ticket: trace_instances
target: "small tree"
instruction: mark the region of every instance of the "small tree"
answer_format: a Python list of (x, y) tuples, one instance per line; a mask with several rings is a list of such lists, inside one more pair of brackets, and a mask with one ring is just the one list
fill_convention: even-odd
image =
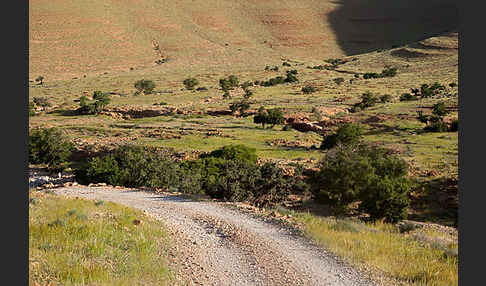
[(83, 115), (92, 114), (98, 114), (110, 103), (110, 99), (109, 95), (100, 91), (94, 91), (93, 96), (93, 100), (94, 101), (90, 102), (87, 101), (87, 97), (83, 95), (80, 99), (80, 106), (81, 107), (76, 110), (78, 114), (85, 114)]
[(244, 98), (247, 99), (251, 98), (253, 95), (253, 91), (252, 91), (246, 87), (244, 89), (245, 95), (244, 93)]
[(447, 110), (444, 102), (440, 102), (436, 104), (435, 104), (432, 109), (433, 109), (432, 114), (436, 115), (437, 116), (442, 117), (448, 114), (448, 112)]
[(258, 110), (257, 114), (254, 116), (253, 121), (256, 124), (261, 124), (263, 129), (265, 128), (265, 124), (267, 123), (267, 113), (264, 107), (262, 105)]
[(284, 123), (284, 119), (282, 111), (278, 108), (273, 108), (275, 109), (271, 109), (267, 110), (268, 115), (267, 116), (267, 123), (271, 125), (271, 128), (278, 124), (282, 124)]
[(241, 116), (245, 116), (246, 115), (245, 113), (250, 107), (250, 105), (248, 101), (246, 100), (240, 100), (242, 101), (234, 102), (230, 105), (230, 108), (232, 112), (232, 114), (235, 114), (238, 110)]
[(35, 164), (46, 163), (50, 170), (56, 171), (64, 169), (64, 164), (68, 159), (74, 149), (74, 145), (61, 133), (61, 131), (55, 128), (43, 128), (39, 129), (35, 129), (29, 130), (29, 162)]
[(294, 82), (298, 82), (298, 80), (296, 76), (297, 74), (297, 70), (291, 70), (286, 72), (286, 77), (284, 81), (285, 82), (290, 83)]
[(370, 147), (366, 145), (348, 145), (338, 147), (327, 154), (325, 158), (319, 162), (319, 171), (310, 176), (309, 180), (312, 192), (317, 201), (329, 204), (342, 211), (351, 203), (360, 202), (358, 210), (369, 214), (372, 221), (382, 218), (393, 223), (406, 218), (409, 202), (408, 193), (411, 187), (411, 183), (407, 177), (408, 165), (404, 160), (388, 153), (386, 149)]
[(155, 83), (151, 80), (147, 80), (143, 79), (136, 82), (135, 82), (134, 86), (137, 90), (138, 92), (142, 92), (145, 94), (151, 94), (155, 88), (156, 87)]
[(183, 83), (188, 90), (193, 90), (195, 86), (196, 86), (200, 83), (199, 82), (197, 79), (193, 78), (188, 78), (184, 80)]
[(345, 123), (339, 127), (335, 133), (330, 135), (326, 136), (322, 142), (320, 148), (323, 149), (331, 149), (339, 144), (344, 145), (349, 145), (356, 144), (362, 139), (363, 128), (358, 124), (349, 123)]

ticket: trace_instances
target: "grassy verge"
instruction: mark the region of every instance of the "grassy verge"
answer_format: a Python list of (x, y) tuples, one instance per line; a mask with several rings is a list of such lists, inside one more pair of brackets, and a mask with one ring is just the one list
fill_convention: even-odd
[[(141, 212), (109, 202), (62, 198), (54, 195), (31, 192), (29, 208), (29, 285), (169, 285), (172, 278), (167, 263), (168, 236), (161, 222), (145, 217)], [(135, 220), (141, 220), (137, 226)]]
[(435, 230), (423, 229), (412, 230), (406, 233), (400, 233), (399, 228), (391, 224), (379, 223), (364, 223), (348, 220), (318, 217), (312, 214), (286, 210), (279, 207), (278, 212), (292, 215), (296, 222), (303, 226), (305, 234), (318, 243), (358, 267), (365, 266), (369, 269), (376, 270), (404, 285), (458, 285), (458, 272), (457, 239), (450, 235)]

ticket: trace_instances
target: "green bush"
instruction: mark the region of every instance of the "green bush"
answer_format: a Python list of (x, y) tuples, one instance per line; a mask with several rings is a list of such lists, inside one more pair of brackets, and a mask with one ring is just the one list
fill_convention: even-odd
[(199, 82), (197, 79), (193, 78), (188, 78), (184, 80), (183, 83), (185, 85), (186, 89), (191, 90), (193, 90), (195, 86), (196, 86), (200, 83)]
[(228, 160), (247, 161), (251, 163), (256, 163), (257, 160), (256, 149), (240, 144), (238, 145), (228, 145), (221, 148), (213, 151), (207, 154), (201, 155), (200, 158), (207, 158), (211, 157), (225, 159), (223, 160)]
[(83, 184), (94, 182), (103, 182), (116, 185), (131, 187), (139, 187), (143, 186), (148, 187), (167, 188), (177, 186), (178, 165), (165, 155), (158, 154), (155, 150), (138, 146), (127, 145), (114, 150), (112, 153), (102, 157), (96, 157), (81, 165), (75, 171), (76, 179)]
[(43, 163), (47, 164), (49, 169), (55, 171), (64, 169), (66, 163), (74, 150), (74, 145), (63, 135), (61, 131), (55, 128), (42, 128), (40, 129), (33, 129), (29, 130), (29, 163), (35, 164), (39, 164)]
[(397, 68), (391, 67), (386, 67), (382, 70), (381, 75), (381, 77), (393, 77), (395, 76), (397, 72)]
[(249, 99), (252, 95), (253, 97), (253, 90), (252, 92), (249, 88), (248, 90), (248, 87), (244, 87), (246, 88), (243, 88), (245, 93), (244, 96), (245, 99)]
[(256, 124), (262, 124), (262, 127), (265, 128), (265, 124), (270, 124), (272, 129), (275, 125), (276, 125), (284, 123), (285, 119), (282, 112), (279, 108), (277, 108), (266, 110), (262, 107), (260, 107), (256, 115), (254, 116), (253, 121)]
[(282, 65), (285, 66), (291, 67), (290, 66), (292, 65), (287, 62), (283, 62)]
[(349, 123), (345, 123), (339, 127), (337, 131), (333, 134), (326, 136), (322, 142), (320, 148), (323, 149), (331, 149), (339, 144), (343, 145), (356, 144), (361, 140), (362, 136), (363, 128), (358, 124)]
[(341, 83), (343, 83), (345, 81), (344, 78), (340, 77), (338, 78), (333, 79), (333, 80), (337, 85), (341, 85)]
[(404, 93), (400, 96), (399, 100), (402, 101), (409, 101), (418, 100), (417, 96), (415, 95), (413, 95), (409, 93)]
[(432, 110), (433, 108), (432, 114), (436, 115), (437, 116), (442, 117), (448, 114), (448, 112), (447, 110), (444, 102), (440, 102), (438, 103), (433, 105)]
[(233, 114), (234, 114), (238, 111), (241, 116), (246, 116), (246, 109), (247, 111), (250, 107), (250, 103), (245, 99), (240, 101), (234, 102), (229, 106), (232, 113)]
[(372, 93), (368, 91), (361, 95), (361, 101), (353, 105), (353, 106), (350, 111), (354, 113), (365, 109), (374, 106), (379, 101), (378, 97)]
[(86, 96), (81, 96), (80, 101), (80, 106), (76, 111), (76, 113), (81, 115), (92, 114), (97, 114), (101, 112), (110, 102), (110, 98), (109, 95), (100, 91), (94, 91), (93, 96), (93, 100), (92, 102), (88, 102)]
[(145, 94), (151, 94), (155, 88), (156, 87), (155, 83), (151, 80), (147, 80), (143, 79), (136, 82), (135, 82), (134, 86), (137, 90), (138, 92), (142, 92)]
[(29, 102), (29, 118), (30, 116), (34, 116), (36, 115), (34, 102)]
[(340, 146), (328, 153), (324, 159), (319, 162), (319, 171), (309, 177), (311, 191), (317, 201), (333, 205), (338, 210), (345, 210), (350, 203), (360, 202), (358, 210), (369, 214), (371, 221), (383, 218), (390, 223), (406, 218), (409, 202), (408, 193), (412, 185), (407, 177), (408, 164), (396, 156), (388, 154), (387, 150), (380, 148), (375, 148), (364, 145), (356, 146)]
[(310, 85), (305, 85), (307, 86), (302, 87), (302, 89), (301, 89), (304, 94), (308, 94), (312, 93), (316, 91), (316, 88)]
[(380, 74), (376, 73), (365, 73), (363, 76), (364, 79), (376, 78), (393, 77), (397, 74), (397, 68), (391, 67), (385, 67)]
[(383, 103), (391, 102), (392, 98), (393, 97), (389, 94), (385, 94), (381, 96), (380, 97), (380, 101)]
[(444, 122), (441, 120), (434, 120), (425, 127), (424, 126), (424, 131), (431, 132), (447, 132), (449, 129), (448, 124)]

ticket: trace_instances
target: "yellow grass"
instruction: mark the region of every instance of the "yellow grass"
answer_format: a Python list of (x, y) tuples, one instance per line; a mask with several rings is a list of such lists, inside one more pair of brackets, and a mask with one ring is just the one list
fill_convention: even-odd
[[(31, 192), (29, 208), (29, 285), (170, 285), (171, 273), (167, 265), (168, 236), (162, 223), (144, 216), (141, 212), (109, 202), (100, 202), (78, 199), (69, 199), (53, 195)], [(136, 219), (141, 220), (142, 224), (136, 225), (132, 222)]]

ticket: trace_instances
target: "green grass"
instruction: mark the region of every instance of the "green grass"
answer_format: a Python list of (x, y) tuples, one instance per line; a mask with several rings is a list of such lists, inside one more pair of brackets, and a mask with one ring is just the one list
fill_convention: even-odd
[[(42, 195), (31, 191), (30, 197), (29, 212), (29, 284), (36, 285), (58, 284), (63, 285), (170, 285), (172, 275), (167, 265), (167, 253), (169, 242), (168, 236), (162, 223), (144, 216), (141, 212), (109, 202), (103, 202), (78, 199), (69, 199), (52, 195)], [(134, 225), (134, 219), (142, 220), (142, 224)]]
[[(458, 274), (457, 237), (453, 243), (437, 243), (445, 234), (432, 230), (426, 230), (415, 236), (401, 234), (396, 226), (380, 222), (374, 223), (364, 223), (350, 220), (319, 217), (308, 213), (297, 212), (279, 208), (278, 211), (284, 214), (291, 214), (295, 219), (297, 223), (302, 225), (306, 235), (324, 247), (343, 258), (350, 263), (359, 267), (366, 265), (368, 269), (377, 270), (390, 278), (406, 285), (435, 285), (439, 286), (458, 285)], [(424, 241), (431, 241), (431, 243), (424, 243)]]

